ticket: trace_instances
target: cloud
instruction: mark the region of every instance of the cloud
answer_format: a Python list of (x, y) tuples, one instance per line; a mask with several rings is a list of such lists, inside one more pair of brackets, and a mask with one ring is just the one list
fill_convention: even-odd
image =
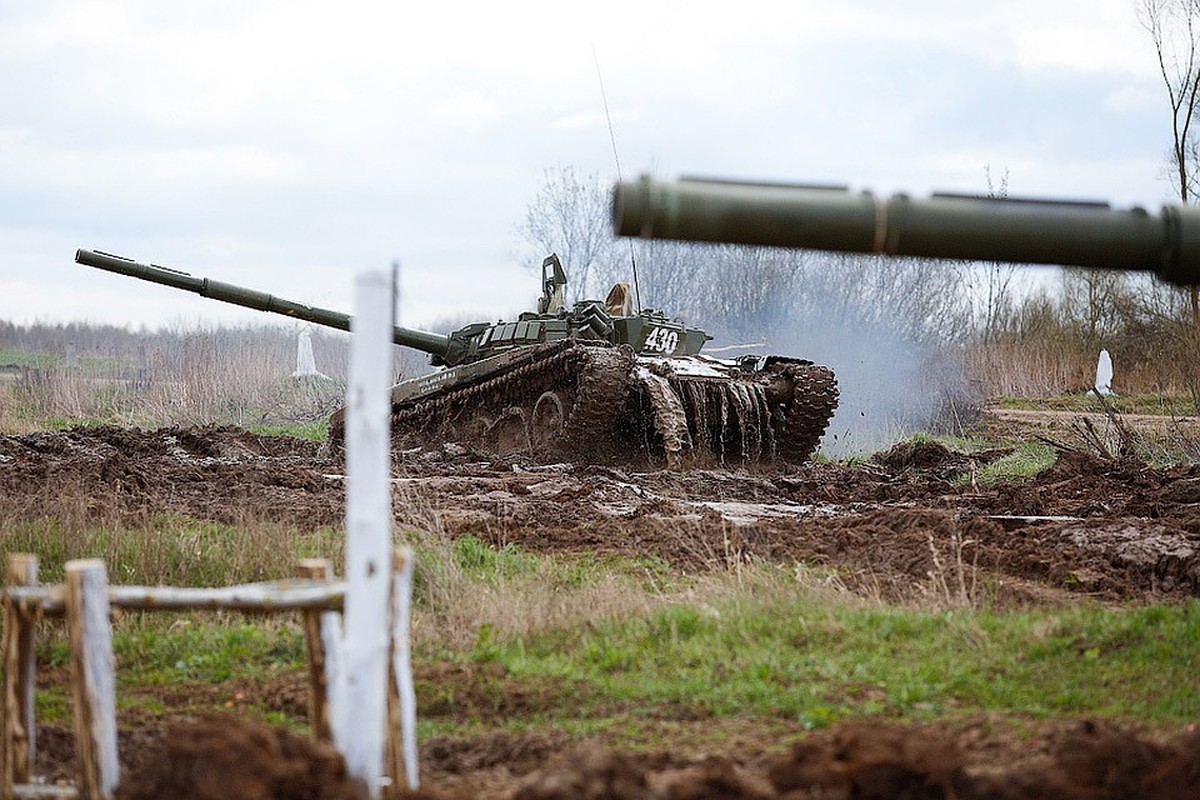
[(866, 184), (880, 190), (979, 189), (985, 166), (1011, 170), (1013, 192), (1152, 199), (1163, 193), (1157, 166), (1169, 137), (1152, 51), (1126, 0), (1015, 0), (999, 3), (746, 0), (740, 3), (613, 0), (588, 4), (545, 2), (400, 4), (378, 0), (163, 3), (156, 0), (8, 0), (0, 11), (0, 318), (69, 316), (85, 306), (115, 321), (164, 321), (172, 316), (175, 298), (123, 283), (115, 294), (151, 298), (146, 303), (90, 302), (115, 276), (83, 276), (70, 260), (76, 246), (94, 246), (298, 296), (346, 301), (354, 270), (405, 263), (405, 316), (422, 321), (472, 308), (498, 315), (526, 307), (530, 296), (516, 230), (546, 168), (561, 163), (612, 176), (615, 172), (597, 66), (603, 80), (626, 177), (644, 170)]

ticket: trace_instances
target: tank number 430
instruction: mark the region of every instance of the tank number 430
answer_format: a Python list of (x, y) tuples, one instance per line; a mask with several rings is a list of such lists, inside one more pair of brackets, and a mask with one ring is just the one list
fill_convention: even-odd
[(647, 336), (644, 345), (644, 350), (667, 354), (673, 353), (678, 345), (679, 339), (679, 332), (668, 328), (653, 328)]

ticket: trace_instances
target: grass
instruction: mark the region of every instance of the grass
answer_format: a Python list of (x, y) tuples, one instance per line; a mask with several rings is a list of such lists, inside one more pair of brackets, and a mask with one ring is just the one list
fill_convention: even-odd
[(1027, 441), (1021, 443), (1010, 453), (980, 467), (972, 473), (966, 473), (955, 480), (955, 485), (962, 485), (972, 481), (981, 486), (990, 486), (1003, 481), (1016, 482), (1030, 479), (1054, 464), (1057, 457), (1053, 447), (1034, 441)]
[(295, 359), (280, 351), (281, 342), (265, 333), (216, 331), (181, 337), (164, 336), (135, 350), (138, 357), (99, 355), (83, 350), (76, 358), (0, 347), (0, 366), (18, 367), (22, 370), (0, 382), (0, 432), (23, 433), (52, 427), (97, 424), (155, 427), (175, 425), (236, 424), (258, 432), (291, 434), (311, 439), (323, 439), (327, 434), (326, 418), (340, 404), (346, 388), (340, 381), (296, 379), (289, 374)]
[(35, 368), (44, 368), (57, 363), (60, 359), (59, 357), (7, 347), (0, 347), (0, 366)]
[(251, 424), (246, 429), (255, 434), (265, 436), (284, 436), (312, 441), (323, 441), (328, 437), (329, 429), (329, 421), (325, 418), (303, 422), (271, 424)]
[(71, 524), (70, 518), (5, 524), (2, 541), (7, 552), (32, 552), (39, 556), (41, 580), (50, 583), (62, 581), (65, 561), (80, 558), (101, 558), (107, 563), (109, 583), (193, 586), (215, 586), (284, 578), (293, 575), (297, 559), (313, 557), (340, 559), (345, 538), (341, 532), (326, 528), (306, 534), (283, 526), (261, 523), (250, 525), (225, 525), (166, 514), (151, 517), (136, 527)]
[(1065, 714), (1090, 714), (1185, 722), (1200, 713), (1200, 701), (1192, 687), (1200, 650), (1200, 605), (1118, 611), (1097, 608), (1014, 613), (948, 613), (814, 603), (802, 597), (777, 597), (763, 603), (719, 605), (708, 611), (684, 604), (662, 609), (645, 617), (517, 641), (497, 650), (496, 658), (516, 676), (552, 676), (565, 682), (587, 684), (601, 703), (624, 703), (646, 708), (665, 703), (694, 706), (716, 717), (745, 714), (798, 719), (810, 727), (865, 714), (924, 719), (949, 714), (1004, 711), (1043, 717)]
[[(1183, 393), (1150, 393), (1128, 396), (1111, 395), (1107, 398), (1117, 413), (1157, 415), (1183, 417), (1196, 415), (1196, 408), (1191, 395)], [(1077, 412), (1104, 412), (1102, 407), (1092, 392), (1036, 397), (1025, 397), (1003, 396), (994, 398), (989, 405), (1002, 409)]]
[[(419, 538), (418, 581), (414, 607), (415, 656), (422, 735), (459, 734), (478, 729), (569, 729), (585, 736), (630, 726), (647, 731), (662, 709), (687, 710), (682, 717), (728, 721), (749, 718), (814, 727), (867, 715), (914, 720), (979, 713), (1017, 714), (1037, 719), (1094, 714), (1171, 725), (1200, 716), (1193, 678), (1200, 668), (1200, 603), (1134, 608), (1079, 607), (1005, 611), (957, 607), (899, 608), (850, 595), (806, 568), (755, 563), (733, 572), (695, 576), (655, 573), (653, 563), (537, 555), (513, 545), (492, 547), (472, 536), (453, 541)], [(157, 687), (197, 687), (186, 704), (191, 712), (226, 705), (240, 687), (304, 671), (303, 639), (294, 615), (255, 618), (236, 615), (140, 613), (121, 617), (114, 630), (122, 711), (165, 714), (148, 696)], [(234, 582), (246, 577), (226, 546), (190, 581)], [(61, 627), (44, 624), (38, 651), (44, 664), (63, 667), (69, 662)], [(39, 713), (50, 721), (70, 713), (63, 690), (56, 688), (39, 700)], [(245, 706), (296, 728), (303, 721), (256, 705), (252, 695)], [(251, 532), (209, 530), (208, 534), (244, 544)], [(288, 541), (288, 558), (312, 552), (314, 542)], [(51, 552), (43, 572), (48, 577), (62, 571)], [(159, 558), (149, 557), (135, 569), (155, 572)], [(450, 668), (452, 677), (420, 678)]]

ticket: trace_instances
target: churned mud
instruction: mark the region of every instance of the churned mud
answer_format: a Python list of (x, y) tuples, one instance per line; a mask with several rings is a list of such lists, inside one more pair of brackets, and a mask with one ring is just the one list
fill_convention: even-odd
[[(1172, 601), (1200, 595), (1200, 467), (1151, 468), (1141, 463), (1064, 450), (1054, 466), (1022, 484), (980, 485), (976, 471), (1006, 451), (962, 455), (932, 443), (905, 443), (853, 466), (813, 463), (794, 469), (727, 469), (711, 464), (672, 470), (494, 459), (457, 445), (396, 452), (393, 501), (398, 524), (546, 552), (653, 555), (682, 571), (722, 570), (751, 557), (824, 566), (844, 585), (888, 599), (911, 600), (930, 590), (931, 576), (951, 563), (969, 568), (972, 582), (997, 605)], [(851, 723), (809, 734), (782, 726), (729, 731), (734, 746), (716, 755), (685, 747), (672, 753), (627, 752), (561, 735), (494, 733), (422, 742), (423, 796), (521, 798), (1035, 798), (1184, 797), (1181, 786), (1200, 787), (1200, 736), (1193, 731), (1169, 738), (1095, 721), (1034, 725), (1020, 738), (1005, 726), (985, 718), (930, 725)], [(303, 529), (340, 525), (344, 512), (342, 462), (327, 446), (283, 437), (262, 437), (231, 428), (140, 430), (100, 427), (0, 437), (0, 526), (50, 518), (122, 525), (169, 512), (232, 524), (267, 521)], [(350, 789), (335, 757), (308, 742), (250, 721), (233, 718), (122, 723), (123, 797), (344, 797)], [(69, 733), (49, 726), (39, 734), (39, 765), (47, 775), (67, 775), (73, 756)], [(291, 714), (303, 708), (304, 686), (299, 676), (294, 684), (244, 687)], [(513, 702), (556, 703), (552, 686), (543, 697), (514, 697)], [(461, 681), (462, 675), (421, 674), (424, 683)], [(179, 775), (200, 773), (223, 778), (184, 785)]]

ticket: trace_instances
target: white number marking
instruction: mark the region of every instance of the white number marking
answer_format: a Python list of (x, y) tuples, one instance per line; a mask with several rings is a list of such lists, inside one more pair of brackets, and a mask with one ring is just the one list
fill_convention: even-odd
[(677, 331), (664, 328), (653, 328), (645, 340), (644, 348), (649, 351), (667, 354), (673, 353), (678, 345), (679, 339), (679, 335)]

